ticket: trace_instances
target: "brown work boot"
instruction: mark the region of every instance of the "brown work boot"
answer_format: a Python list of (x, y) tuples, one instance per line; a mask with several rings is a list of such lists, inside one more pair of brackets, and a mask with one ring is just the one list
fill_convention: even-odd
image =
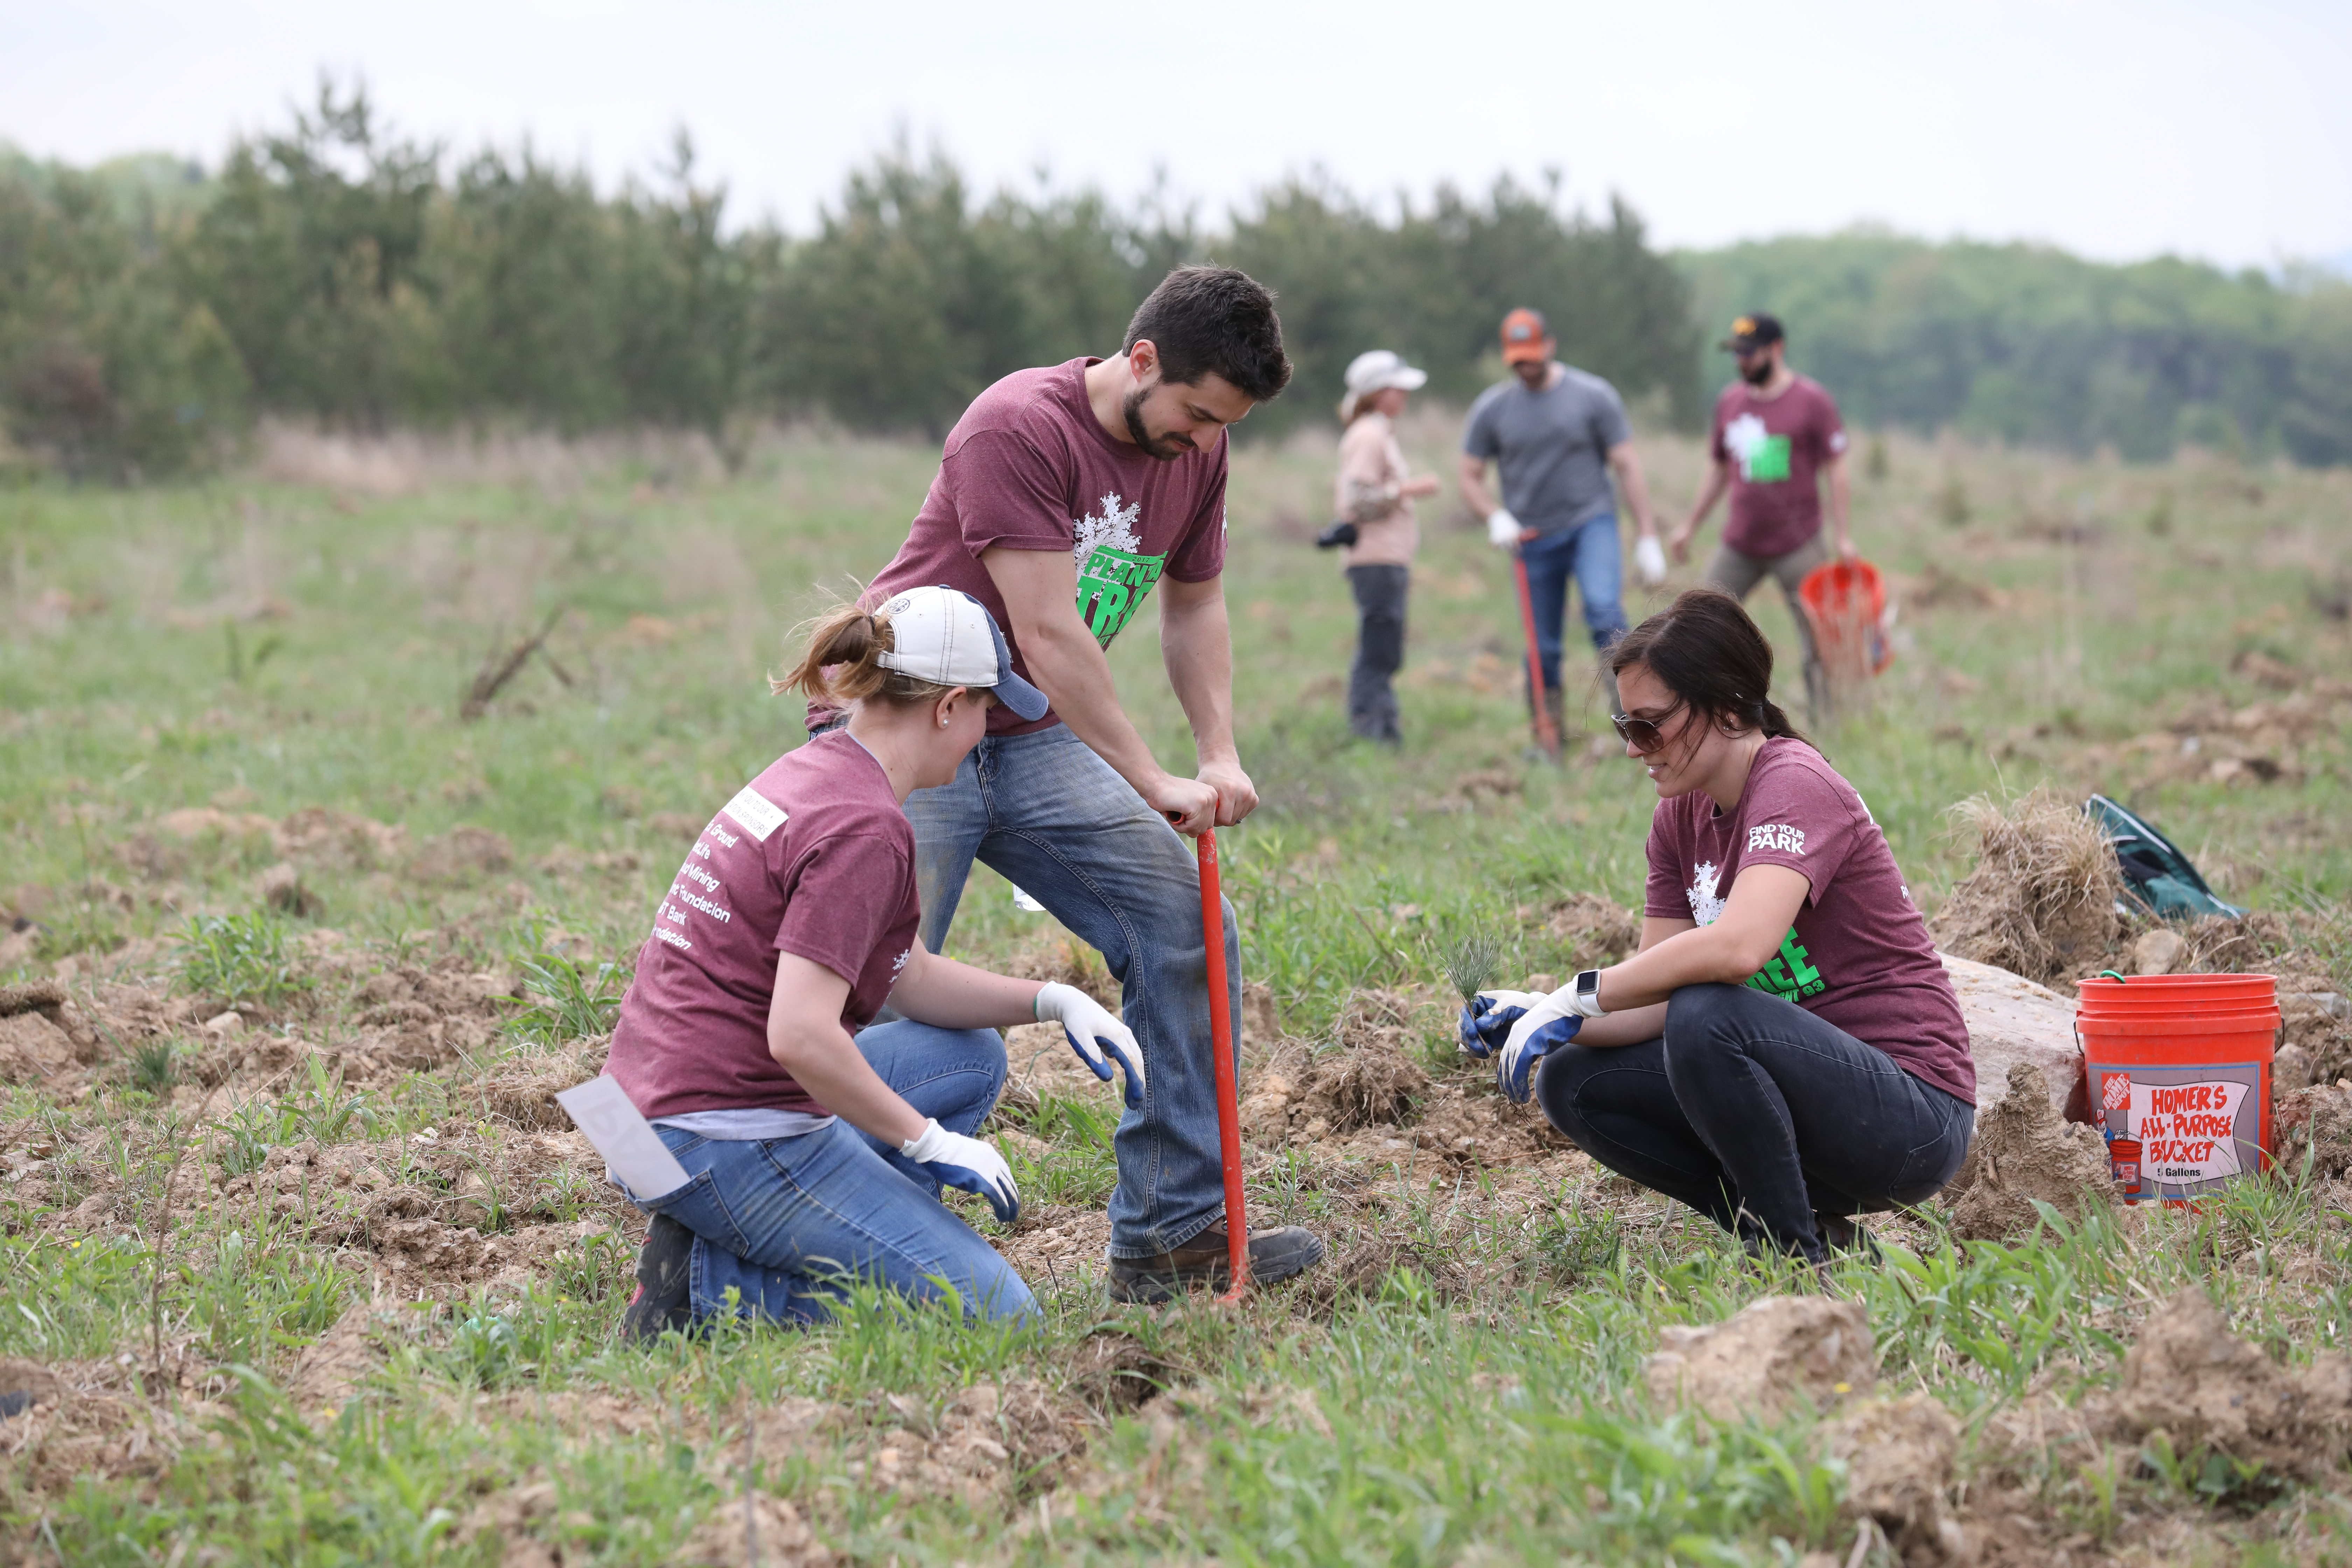
[[(1114, 1301), (1158, 1304), (1170, 1301), (1192, 1289), (1205, 1288), (1223, 1291), (1231, 1282), (1228, 1235), (1222, 1227), (1203, 1231), (1181, 1247), (1162, 1254), (1140, 1258), (1111, 1258), (1109, 1293)], [(1292, 1278), (1320, 1262), (1326, 1254), (1322, 1239), (1300, 1226), (1285, 1226), (1265, 1230), (1253, 1229), (1248, 1241), (1249, 1281), (1252, 1286), (1270, 1285)]]

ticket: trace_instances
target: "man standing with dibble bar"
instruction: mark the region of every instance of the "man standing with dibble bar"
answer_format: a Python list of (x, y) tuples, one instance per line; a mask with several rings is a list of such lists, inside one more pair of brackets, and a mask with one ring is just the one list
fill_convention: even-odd
[[(1230, 631), (1222, 582), (1229, 426), (1284, 389), (1290, 373), (1270, 291), (1235, 269), (1193, 266), (1172, 271), (1135, 312), (1119, 353), (1014, 373), (982, 392), (947, 437), (940, 472), (899, 552), (870, 586), (872, 604), (911, 587), (941, 584), (979, 598), (1007, 634), (1015, 668), (1050, 698), (1053, 710), (1033, 721), (1002, 707), (951, 784), (909, 795), (925, 948), (940, 952), (975, 858), (1013, 881), (1105, 958), (1149, 1067), (1142, 1106), (1126, 1110), (1114, 1142), (1119, 1177), (1110, 1203), (1110, 1292), (1115, 1300), (1153, 1301), (1229, 1282), (1206, 970), (1196, 860), (1181, 835), (1240, 823), (1258, 803), (1233, 738)], [(1157, 590), (1164, 668), (1193, 731), (1199, 771), (1188, 780), (1162, 766), (1120, 707), (1104, 650)], [(1250, 1278), (1270, 1285), (1320, 1261), (1321, 1240), (1294, 1226), (1249, 1237)], [(1229, 904), (1223, 916), (1234, 1016), (1240, 1016), (1238, 931)]]

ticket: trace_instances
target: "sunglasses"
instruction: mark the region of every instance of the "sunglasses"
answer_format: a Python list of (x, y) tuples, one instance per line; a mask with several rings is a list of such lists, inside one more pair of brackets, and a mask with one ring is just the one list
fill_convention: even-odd
[(1665, 744), (1666, 737), (1660, 725), (1682, 711), (1683, 704), (1678, 703), (1658, 721), (1638, 718), (1623, 713), (1612, 715), (1612, 722), (1622, 740), (1640, 755), (1654, 754)]

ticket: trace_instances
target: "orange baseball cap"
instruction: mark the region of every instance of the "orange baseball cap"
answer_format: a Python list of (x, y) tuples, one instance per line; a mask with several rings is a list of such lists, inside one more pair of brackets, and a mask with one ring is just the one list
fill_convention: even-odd
[(1528, 308), (1512, 310), (1504, 319), (1501, 328), (1502, 353), (1505, 363), (1511, 364), (1548, 359), (1550, 336), (1547, 323), (1539, 312)]

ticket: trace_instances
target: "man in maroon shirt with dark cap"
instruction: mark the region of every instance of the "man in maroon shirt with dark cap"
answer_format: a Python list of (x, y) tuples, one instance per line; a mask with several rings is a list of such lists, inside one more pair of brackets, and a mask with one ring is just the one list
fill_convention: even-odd
[(1672, 536), (1668, 544), (1676, 562), (1686, 561), (1693, 538), (1727, 489), (1732, 499), (1723, 542), (1705, 570), (1704, 581), (1743, 599), (1768, 575), (1776, 580), (1786, 596), (1801, 641), (1808, 706), (1815, 724), (1828, 720), (1829, 691), (1798, 592), (1805, 576), (1830, 558), (1821, 540), (1822, 510), (1818, 479), (1827, 477), (1832, 535), (1839, 558), (1852, 560), (1859, 555), (1850, 533), (1850, 479), (1843, 459), (1849, 442), (1834, 401), (1818, 383), (1788, 368), (1783, 325), (1769, 313), (1740, 315), (1721, 347), (1735, 356), (1739, 376), (1720, 394), (1714, 412), (1711, 444), (1714, 469), (1688, 520)]

